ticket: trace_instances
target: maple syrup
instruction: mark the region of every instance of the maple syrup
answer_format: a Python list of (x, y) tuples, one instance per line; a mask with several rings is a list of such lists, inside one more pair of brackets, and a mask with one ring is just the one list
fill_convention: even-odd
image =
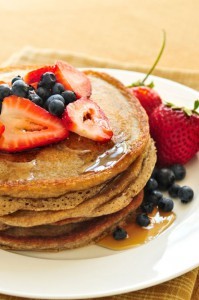
[(127, 152), (127, 146), (125, 142), (121, 142), (116, 144), (110, 149), (106, 151), (97, 157), (96, 161), (93, 164), (86, 168), (85, 172), (95, 171), (101, 171), (111, 167), (115, 165)]
[(167, 213), (161, 211), (157, 209), (159, 208), (155, 208), (152, 213), (148, 214), (150, 218), (151, 223), (146, 227), (142, 227), (137, 224), (136, 224), (135, 220), (132, 221), (122, 227), (127, 231), (128, 237), (123, 240), (115, 240), (112, 235), (109, 235), (105, 237), (98, 242), (98, 245), (112, 250), (123, 250), (127, 249), (144, 244), (150, 241), (159, 235), (165, 230), (174, 222), (175, 218), (175, 214), (172, 212)]

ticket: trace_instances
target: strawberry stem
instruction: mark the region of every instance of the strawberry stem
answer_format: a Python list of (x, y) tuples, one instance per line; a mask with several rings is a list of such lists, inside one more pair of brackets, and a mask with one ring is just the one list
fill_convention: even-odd
[(143, 80), (138, 80), (138, 81), (131, 84), (132, 85), (127, 86), (128, 88), (132, 87), (143, 86), (147, 86), (151, 88), (155, 87), (154, 86), (153, 82), (152, 82), (147, 85), (145, 85), (145, 82), (149, 76), (153, 71), (158, 63), (161, 57), (165, 47), (166, 43), (166, 33), (163, 29), (163, 41), (158, 55), (152, 66), (146, 75)]
[(153, 71), (158, 63), (161, 57), (165, 47), (166, 41), (166, 34), (164, 29), (163, 32), (163, 40), (161, 48), (157, 57), (151, 68), (148, 72), (147, 74), (141, 82), (141, 83), (143, 86), (145, 82), (149, 76)]

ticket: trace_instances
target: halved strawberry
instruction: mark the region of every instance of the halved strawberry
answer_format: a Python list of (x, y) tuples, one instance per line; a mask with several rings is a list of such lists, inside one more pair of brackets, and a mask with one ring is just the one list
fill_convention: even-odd
[(104, 113), (96, 103), (91, 100), (85, 98), (81, 98), (72, 103), (67, 106), (63, 115), (63, 121), (68, 129), (69, 130), (78, 134), (81, 136), (94, 140), (94, 141), (105, 142), (110, 140), (113, 134), (113, 133), (110, 127), (109, 122), (107, 118)]
[(3, 123), (0, 122), (0, 137), (5, 130), (5, 127)]
[(24, 79), (24, 80), (27, 84), (31, 84), (38, 83), (40, 80), (42, 75), (47, 72), (54, 72), (54, 66), (44, 66), (44, 67), (37, 69), (34, 70), (29, 72), (25, 75), (23, 79)]
[(61, 61), (57, 61), (55, 65), (55, 70), (54, 72), (56, 76), (58, 82), (62, 83), (66, 89), (74, 91), (78, 98), (85, 97), (89, 97), (91, 94), (91, 85), (90, 81), (86, 75), (69, 64), (65, 62)]
[(36, 105), (29, 100), (15, 96), (10, 96), (5, 98), (3, 102), (1, 115), (0, 116), (0, 120), (5, 126), (5, 130), (0, 138), (0, 149), (9, 152), (15, 152), (33, 148), (36, 147), (46, 145), (60, 141), (64, 139), (68, 136), (68, 131), (60, 119), (52, 115), (48, 112), (42, 108)]

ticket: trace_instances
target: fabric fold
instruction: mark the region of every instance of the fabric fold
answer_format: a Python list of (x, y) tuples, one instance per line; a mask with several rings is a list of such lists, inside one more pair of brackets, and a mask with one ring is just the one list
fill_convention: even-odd
[[(86, 55), (82, 53), (74, 53), (66, 51), (59, 51), (52, 49), (43, 49), (35, 48), (27, 46), (19, 52), (14, 54), (0, 66), (5, 67), (13, 65), (33, 65), (54, 64), (55, 60), (59, 59), (67, 61), (73, 65), (77, 67), (89, 67), (110, 68), (127, 70), (145, 73), (149, 70), (150, 66), (142, 65), (137, 65), (132, 62), (126, 63), (116, 61), (109, 59), (109, 60), (97, 57), (93, 57)], [(199, 90), (199, 71), (191, 70), (159, 68), (158, 65), (152, 74), (158, 76), (165, 78), (176, 81), (182, 84), (184, 84), (197, 90)]]

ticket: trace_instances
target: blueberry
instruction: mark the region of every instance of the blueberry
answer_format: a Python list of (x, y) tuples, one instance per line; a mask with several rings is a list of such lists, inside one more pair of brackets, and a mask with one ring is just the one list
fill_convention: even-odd
[(48, 111), (52, 114), (56, 116), (61, 116), (63, 113), (65, 108), (64, 104), (61, 100), (55, 99), (55, 100), (50, 102), (48, 106)]
[(155, 190), (151, 192), (147, 195), (147, 201), (154, 204), (154, 205), (158, 205), (159, 199), (160, 201), (163, 197), (163, 194), (159, 191), (157, 190)]
[(19, 75), (15, 77), (11, 80), (11, 84), (12, 84), (16, 81), (19, 80), (23, 80), (21, 76)]
[(173, 185), (169, 187), (168, 191), (169, 195), (173, 198), (177, 198), (178, 196), (178, 192), (180, 188), (180, 186), (178, 184), (174, 183)]
[(56, 77), (54, 73), (50, 72), (47, 72), (43, 74), (39, 83), (39, 87), (44, 87), (49, 89), (53, 87), (53, 86), (56, 82)]
[(148, 191), (152, 191), (158, 188), (158, 184), (156, 180), (154, 178), (150, 178), (147, 183), (145, 187), (145, 190)]
[(156, 179), (158, 170), (156, 167), (153, 169), (153, 171), (151, 175), (152, 178)]
[(68, 105), (68, 104), (73, 102), (77, 100), (76, 94), (72, 91), (68, 90), (65, 91), (61, 93), (61, 94), (65, 100), (65, 104)]
[(0, 100), (3, 100), (4, 98), (9, 96), (10, 94), (11, 96), (11, 90), (8, 84), (1, 84), (0, 87)]
[(18, 80), (14, 82), (12, 86), (12, 93), (17, 96), (27, 98), (29, 89), (29, 86), (22, 80)]
[(138, 214), (136, 218), (136, 223), (141, 226), (144, 227), (148, 226), (150, 224), (150, 220), (147, 214), (145, 213), (140, 213), (142, 214)]
[(175, 180), (175, 176), (172, 170), (165, 168), (161, 168), (163, 169), (159, 169), (157, 173), (157, 179), (156, 177), (158, 184), (158, 186), (160, 190), (166, 190), (173, 184)]
[(182, 186), (182, 188), (181, 186), (178, 192), (178, 196), (180, 199), (182, 203), (186, 203), (190, 202), (193, 198), (194, 197), (194, 193), (192, 189), (190, 187), (186, 186)]
[(113, 234), (113, 238), (116, 240), (122, 240), (126, 238), (127, 236), (127, 232), (122, 228), (118, 226), (114, 231)]
[(64, 86), (60, 83), (55, 83), (53, 87), (52, 88), (52, 92), (53, 96), (55, 94), (60, 94), (65, 91), (65, 90)]
[(64, 98), (60, 95), (58, 94), (54, 94), (56, 95), (52, 95), (46, 100), (45, 104), (45, 108), (46, 106), (47, 110), (50, 103), (51, 102), (57, 100), (64, 102), (62, 103), (65, 104), (65, 102)]
[(35, 93), (35, 88), (31, 85), (29, 85), (29, 92), (30, 92), (34, 91)]
[(44, 100), (45, 100), (50, 97), (51, 93), (50, 90), (44, 87), (38, 87), (37, 91), (36, 89), (36, 94), (40, 96), (38, 97), (40, 97)]
[(172, 211), (173, 207), (174, 207), (174, 203), (172, 199), (164, 197), (160, 200), (159, 199), (158, 205), (159, 209), (160, 209), (165, 212), (169, 212)]
[(154, 208), (154, 204), (151, 202), (143, 202), (141, 206), (142, 211), (146, 213), (151, 213), (152, 212)]
[(42, 98), (37, 95), (37, 94), (33, 92), (29, 92), (29, 97), (28, 98), (34, 103), (39, 106), (43, 107), (44, 102)]
[(170, 167), (170, 168), (173, 172), (175, 176), (176, 181), (177, 180), (181, 180), (185, 178), (186, 174), (186, 170), (184, 166), (180, 164), (175, 164)]

